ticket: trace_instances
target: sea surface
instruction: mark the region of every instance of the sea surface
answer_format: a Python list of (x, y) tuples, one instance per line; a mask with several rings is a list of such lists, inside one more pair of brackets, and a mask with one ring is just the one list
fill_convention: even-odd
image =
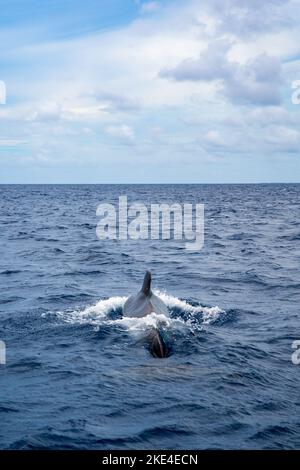
[[(300, 339), (300, 185), (292, 184), (252, 185), (0, 185), (0, 339), (6, 342), (7, 356), (6, 365), (0, 365), (0, 449), (300, 449), (300, 366), (292, 363), (292, 342)], [(205, 245), (200, 252), (188, 252), (182, 240), (99, 240), (96, 235), (96, 207), (102, 202), (117, 204), (119, 195), (127, 195), (129, 204), (136, 201), (146, 203), (205, 203)], [(154, 314), (142, 320), (122, 318), (122, 307), (127, 297), (140, 289), (146, 268), (152, 270), (153, 288), (168, 306), (170, 317), (159, 318)], [(143, 340), (146, 330), (158, 322), (172, 347), (171, 356), (165, 359), (153, 359)]]

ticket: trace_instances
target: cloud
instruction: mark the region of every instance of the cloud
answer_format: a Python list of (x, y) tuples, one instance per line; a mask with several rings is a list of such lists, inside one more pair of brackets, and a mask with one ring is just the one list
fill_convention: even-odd
[[(81, 28), (81, 34), (56, 34), (52, 24), (39, 28), (19, 25), (18, 31), (9, 28), (0, 30), (2, 40), (1, 69), (8, 88), (8, 105), (0, 108), (1, 136), (11, 142), (19, 138), (27, 144), (22, 150), (22, 158), (47, 162), (96, 162), (103, 166), (111, 165), (113, 172), (118, 161), (121, 176), (125, 178), (129, 162), (143, 161), (147, 175), (152, 173), (149, 156), (155, 155), (157, 162), (168, 170), (170, 161), (176, 162), (179, 181), (183, 173), (188, 181), (202, 174), (201, 162), (222, 156), (224, 162), (242, 166), (245, 154), (252, 159), (257, 169), (261, 160), (269, 158), (280, 151), (289, 153), (297, 151), (297, 130), (300, 124), (299, 109), (289, 109), (286, 97), (290, 90), (284, 90), (286, 78), (297, 79), (298, 63), (293, 59), (299, 52), (298, 37), (299, 17), (294, 10), (296, 3), (285, 0), (178, 0), (163, 2), (138, 2), (133, 21), (126, 19), (110, 28), (94, 23), (86, 34)], [(184, 171), (190, 165), (190, 173)], [(212, 171), (210, 181), (214, 178)]]
[(122, 125), (114, 126), (110, 126), (106, 128), (106, 134), (109, 136), (116, 138), (121, 142), (127, 144), (133, 144), (135, 140), (135, 134), (133, 128), (125, 124), (120, 124)]
[(155, 12), (161, 7), (160, 2), (156, 1), (148, 1), (150, 2), (142, 3), (140, 7), (140, 11), (142, 14), (146, 14)]
[(273, 150), (275, 149), (276, 151), (292, 153), (298, 153), (300, 149), (300, 131), (285, 126), (281, 126), (271, 126), (267, 129), (266, 134), (266, 139), (267, 143), (271, 144)]
[(266, 105), (277, 105), (281, 102), (280, 89), (282, 82), (282, 78), (280, 61), (276, 57), (271, 57), (266, 54), (262, 54), (248, 61), (244, 64), (229, 60), (228, 55), (231, 46), (230, 43), (222, 41), (216, 41), (209, 44), (205, 51), (196, 59), (186, 59), (173, 68), (160, 71), (160, 77), (182, 82), (185, 81), (219, 81), (223, 95), (227, 97), (232, 103)]
[(216, 28), (219, 34), (226, 33), (240, 37), (254, 36), (259, 33), (263, 33), (267, 30), (277, 30), (293, 24), (293, 2), (289, 0), (206, 0), (195, 0), (194, 4), (207, 10), (212, 16), (216, 18)]
[(105, 91), (96, 91), (92, 93), (91, 92), (91, 96), (95, 98), (99, 102), (106, 106), (108, 110), (114, 111), (127, 112), (131, 112), (138, 111), (141, 106), (138, 100), (130, 97), (131, 96), (122, 95)]
[(210, 43), (203, 53), (196, 59), (185, 59), (176, 66), (174, 68), (162, 70), (159, 74), (161, 78), (169, 78), (178, 81), (206, 81), (221, 79), (225, 79), (232, 75), (234, 64), (230, 64), (227, 59), (226, 56), (231, 45), (220, 40), (213, 43)]
[(280, 106), (272, 106), (268, 107), (259, 107), (255, 108), (249, 113), (248, 117), (249, 125), (257, 124), (260, 128), (272, 125), (284, 125), (297, 126), (298, 122), (297, 115), (292, 113)]
[(46, 121), (56, 121), (60, 119), (61, 117), (62, 110), (60, 106), (56, 103), (54, 102), (49, 102), (37, 106), (37, 108), (28, 111), (28, 115), (26, 119), (29, 121), (41, 121), (39, 122)]
[(252, 104), (261, 105), (272, 106), (280, 104), (281, 100), (281, 90), (282, 82), (281, 65), (277, 58), (271, 57), (263, 54), (246, 63), (244, 66), (237, 66), (231, 78), (225, 82), (224, 93), (232, 102), (244, 104), (248, 103)]
[(25, 144), (25, 142), (21, 140), (15, 139), (0, 139), (0, 147), (5, 147), (3, 148), (10, 147), (15, 147), (20, 145)]
[(209, 130), (204, 137), (204, 142), (205, 142), (210, 145), (217, 147), (222, 147), (226, 146), (226, 143), (223, 137), (221, 136), (220, 131), (216, 130)]

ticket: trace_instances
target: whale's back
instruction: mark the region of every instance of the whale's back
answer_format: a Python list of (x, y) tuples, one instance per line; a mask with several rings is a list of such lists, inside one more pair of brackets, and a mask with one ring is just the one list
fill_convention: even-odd
[(152, 293), (149, 295), (140, 292), (136, 295), (133, 295), (128, 298), (125, 303), (123, 308), (123, 312), (124, 316), (131, 317), (142, 317), (152, 313), (168, 315), (168, 310), (166, 306), (159, 297)]
[(123, 308), (123, 312), (124, 316), (131, 317), (142, 317), (147, 315), (153, 312), (151, 302), (150, 302), (148, 297), (146, 296), (141, 292), (140, 291), (137, 295), (133, 295), (128, 298), (125, 303)]
[(135, 317), (142, 317), (154, 312), (158, 314), (168, 315), (168, 310), (166, 306), (158, 296), (154, 294), (151, 290), (151, 274), (148, 270), (145, 275), (142, 287), (140, 291), (135, 295), (130, 296), (126, 301), (124, 306), (123, 311), (124, 316)]

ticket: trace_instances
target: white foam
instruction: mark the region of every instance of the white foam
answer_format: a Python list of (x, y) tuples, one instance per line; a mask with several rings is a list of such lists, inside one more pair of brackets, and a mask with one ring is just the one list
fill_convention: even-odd
[(209, 324), (214, 322), (225, 312), (217, 306), (213, 307), (193, 306), (186, 301), (159, 291), (154, 292), (167, 306), (171, 314), (173, 309), (180, 309), (185, 315), (185, 319), (178, 317), (172, 318), (163, 314), (157, 314), (153, 312), (145, 317), (139, 318), (125, 317), (114, 319), (109, 318), (109, 313), (123, 308), (125, 302), (127, 297), (116, 296), (105, 300), (101, 300), (94, 305), (86, 307), (82, 310), (71, 310), (56, 312), (56, 315), (65, 321), (71, 323), (90, 324), (94, 326), (98, 329), (105, 325), (118, 325), (132, 332), (142, 331), (150, 327), (155, 327), (162, 324), (165, 328), (182, 329), (187, 328), (193, 331), (202, 329), (202, 324)]
[(135, 331), (142, 330), (146, 329), (150, 327), (156, 327), (160, 324), (166, 327), (171, 327), (172, 319), (162, 314), (157, 314), (153, 311), (152, 313), (140, 318), (132, 317), (125, 317), (115, 320), (108, 321), (109, 324), (118, 324), (122, 326), (131, 331)]
[(111, 298), (105, 300), (101, 300), (96, 304), (93, 306), (88, 307), (81, 312), (81, 315), (84, 316), (96, 315), (101, 317), (105, 317), (110, 311), (115, 310), (119, 308), (123, 308), (124, 303), (127, 299), (127, 297), (121, 297), (118, 296), (114, 297), (109, 297)]
[(225, 313), (225, 311), (221, 309), (217, 306), (211, 307), (198, 306), (194, 306), (183, 300), (178, 299), (178, 298), (159, 291), (155, 292), (168, 307), (170, 309), (177, 308), (183, 311), (192, 315), (197, 314), (201, 314), (203, 319), (203, 323), (210, 323), (218, 319), (220, 315)]
[(110, 312), (119, 308), (123, 308), (123, 306), (127, 298), (128, 297), (121, 297), (117, 296), (115, 297), (111, 297), (105, 300), (101, 300), (94, 305), (89, 306), (82, 310), (72, 310), (62, 311), (56, 312), (56, 315), (60, 317), (65, 321), (71, 323), (86, 323), (94, 325), (99, 325), (107, 320), (107, 314)]

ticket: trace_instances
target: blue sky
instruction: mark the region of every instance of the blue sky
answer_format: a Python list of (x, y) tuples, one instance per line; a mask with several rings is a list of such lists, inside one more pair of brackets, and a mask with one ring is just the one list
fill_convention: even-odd
[(300, 105), (292, 104), (292, 82), (300, 79), (300, 0), (179, 0), (165, 1), (107, 0), (0, 0), (0, 80), (5, 82), (7, 90), (7, 104), (0, 104), (0, 183), (159, 183), (300, 182)]

